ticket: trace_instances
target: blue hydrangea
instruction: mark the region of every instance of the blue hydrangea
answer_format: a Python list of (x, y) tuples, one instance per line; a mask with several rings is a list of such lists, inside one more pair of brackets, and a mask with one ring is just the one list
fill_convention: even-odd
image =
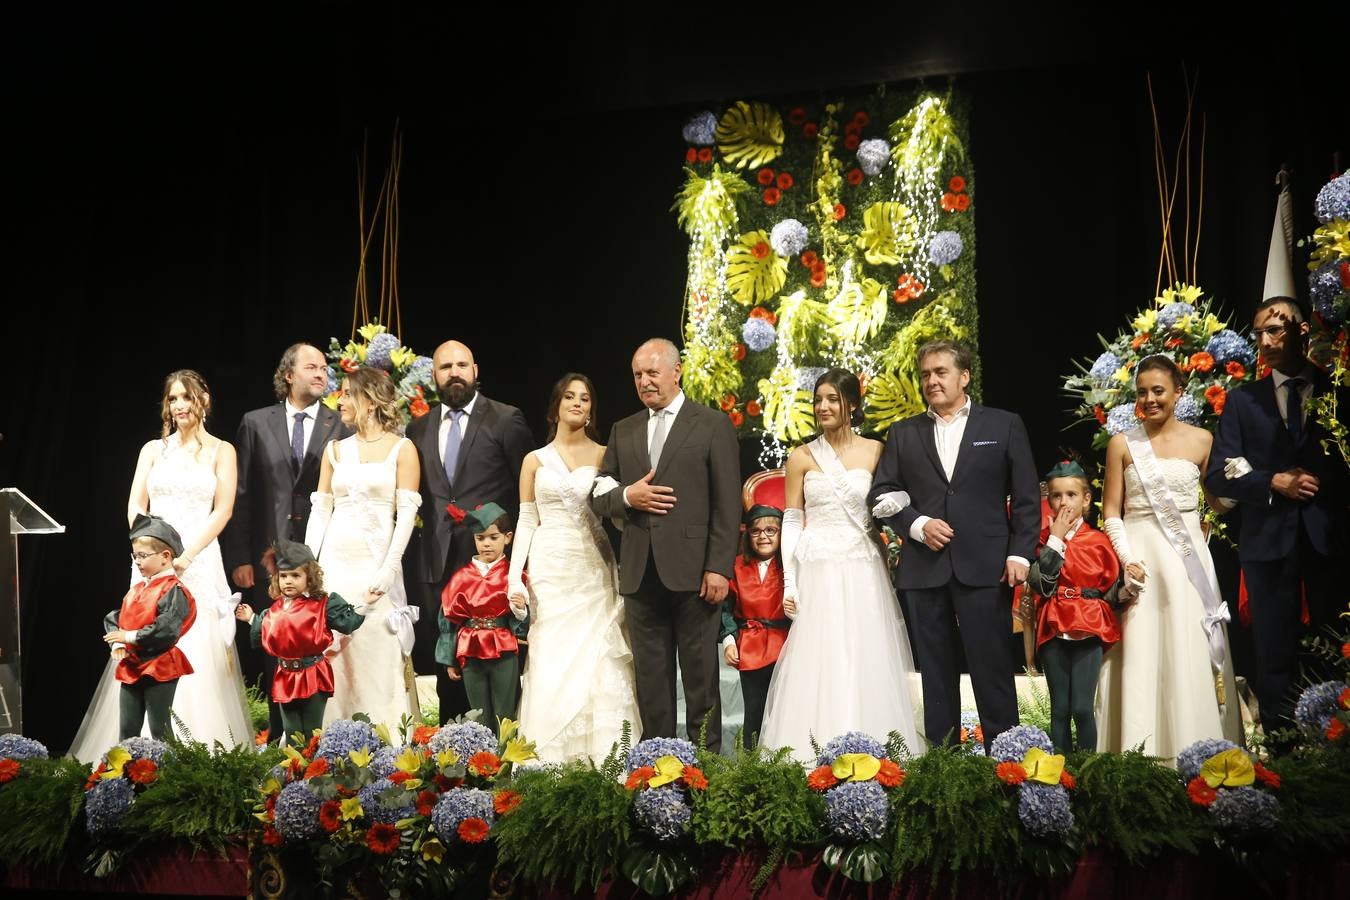
[(408, 747), (401, 747), (385, 746), (376, 751), (372, 757), (368, 768), (376, 778), (386, 778), (395, 771), (396, 767), (395, 759)]
[(433, 737), (428, 745), (434, 755), (448, 749), (453, 750), (462, 762), (466, 762), (470, 757), (479, 752), (495, 752), (497, 748), (497, 739), (493, 731), (481, 723), (467, 720), (462, 722), (452, 722), (441, 727)]
[(431, 358), (426, 356), (418, 356), (406, 369), (405, 380), (413, 382), (422, 382), (431, 383), (433, 376), (433, 362)]
[(1339, 697), (1346, 687), (1344, 683), (1328, 681), (1310, 686), (1302, 692), (1295, 706), (1294, 715), (1295, 722), (1302, 728), (1322, 734), (1330, 723), (1332, 718), (1340, 708)]
[[(163, 760), (168, 749), (168, 745), (164, 742), (153, 738), (138, 736), (133, 736), (122, 741), (117, 745), (130, 752), (132, 760), (149, 759), (158, 766)], [(106, 761), (106, 753), (103, 760)]]
[(1222, 788), (1208, 809), (1221, 829), (1236, 835), (1247, 835), (1272, 831), (1278, 823), (1280, 806), (1276, 797), (1264, 791), (1251, 787)]
[(285, 785), (291, 778), (291, 769), (288, 761), (273, 766), (269, 771), (269, 777), (273, 778), (279, 783)]
[(1138, 425), (1138, 419), (1136, 415), (1135, 405), (1134, 401), (1128, 401), (1113, 408), (1108, 412), (1105, 427), (1110, 435), (1120, 434), (1129, 431)]
[(1183, 781), (1188, 782), (1198, 776), (1203, 763), (1214, 756), (1229, 749), (1236, 749), (1237, 745), (1229, 741), (1221, 739), (1203, 739), (1193, 743), (1181, 751), (1176, 758), (1177, 770)]
[(814, 391), (817, 380), (828, 370), (824, 367), (814, 366), (802, 367), (797, 370), (797, 389), (810, 392)]
[(807, 227), (797, 220), (789, 218), (776, 223), (770, 233), (770, 243), (775, 253), (783, 257), (795, 257), (805, 249), (809, 239)]
[(762, 318), (756, 317), (749, 317), (742, 327), (742, 338), (747, 347), (753, 351), (763, 351), (773, 346), (777, 338), (776, 330), (769, 322)]
[(1338, 295), (1345, 293), (1340, 274), (1339, 260), (1328, 260), (1309, 274), (1310, 300), (1321, 316), (1332, 324), (1337, 324), (1341, 317), (1335, 302)]
[(1192, 395), (1183, 393), (1179, 398), (1174, 409), (1174, 417), (1178, 420), (1193, 425), (1198, 425), (1202, 417), (1202, 406)]
[(1334, 219), (1350, 219), (1350, 172), (1330, 181), (1318, 192), (1315, 202), (1315, 211), (1319, 222), (1325, 224)]
[(676, 840), (683, 835), (688, 828), (692, 818), (692, 810), (681, 790), (672, 786), (664, 786), (660, 788), (641, 790), (634, 799), (634, 814), (639, 827), (659, 840), (668, 842)]
[(873, 138), (861, 142), (856, 152), (859, 167), (867, 176), (874, 176), (880, 173), (890, 161), (891, 155), (891, 148), (889, 142), (880, 138)]
[(99, 779), (85, 795), (86, 829), (91, 836), (96, 836), (119, 823), (134, 801), (134, 785), (126, 778)]
[(829, 790), (825, 796), (828, 823), (835, 834), (854, 841), (864, 841), (880, 839), (884, 834), (888, 823), (889, 809), (886, 793), (880, 784), (874, 781), (859, 782), (844, 782)]
[(20, 735), (12, 734), (0, 734), (0, 758), (5, 758), (17, 760), (44, 759), (49, 758), (48, 749), (40, 742)]
[(408, 792), (403, 792), (411, 801), (401, 807), (390, 807), (380, 800), (382, 793), (399, 787), (385, 777), (381, 778), (359, 790), (357, 795), (366, 817), (373, 822), (393, 824), (402, 819), (410, 818), (416, 814), (415, 803)]
[(318, 817), (321, 801), (310, 789), (306, 781), (296, 781), (283, 788), (279, 794), (275, 806), (275, 825), (278, 831), (288, 841), (303, 840), (318, 834), (320, 830)]
[(327, 367), (327, 386), (326, 391), (330, 394), (340, 390), (340, 379), (335, 368), (331, 365)]
[(1205, 351), (1209, 353), (1220, 367), (1231, 361), (1239, 362), (1245, 367), (1251, 367), (1255, 361), (1255, 352), (1250, 343), (1235, 331), (1225, 328), (1215, 333), (1206, 344)]
[(1064, 835), (1073, 827), (1074, 819), (1070, 806), (1069, 794), (1062, 786), (1041, 784), (1036, 782), (1023, 782), (1019, 787), (1018, 815), (1023, 826), (1031, 833), (1038, 836)]
[(1089, 372), (1089, 377), (1100, 383), (1111, 379), (1123, 364), (1120, 358), (1110, 351), (1105, 351), (1095, 360)]
[(485, 790), (461, 787), (452, 789), (443, 794), (433, 809), (431, 819), (433, 827), (442, 840), (447, 843), (459, 842), (458, 827), (466, 818), (480, 818), (491, 827), (495, 820), (495, 815), (492, 794)]
[(957, 260), (963, 252), (963, 242), (961, 237), (956, 231), (942, 231), (935, 235), (929, 245), (929, 260), (936, 265), (947, 265)]
[(682, 130), (682, 136), (687, 143), (701, 146), (712, 145), (715, 141), (715, 135), (717, 124), (717, 117), (713, 112), (705, 110), (697, 114), (686, 123)]
[(817, 761), (817, 765), (832, 765), (839, 756), (848, 753), (857, 753), (868, 754), (878, 758), (884, 757), (886, 753), (883, 743), (860, 731), (850, 731), (829, 740), (823, 748)]
[(389, 372), (393, 367), (391, 353), (400, 347), (401, 343), (397, 336), (386, 332), (382, 332), (372, 337), (368, 345), (365, 365)]
[(1021, 763), (1030, 747), (1038, 747), (1046, 753), (1054, 753), (1053, 746), (1047, 734), (1040, 729), (1029, 725), (1016, 725), (996, 736), (990, 746), (990, 756), (1000, 762), (1013, 761)]
[(1192, 316), (1196, 313), (1195, 307), (1185, 302), (1175, 301), (1164, 306), (1158, 313), (1156, 317), (1156, 327), (1160, 329), (1173, 328), (1183, 317)]
[(629, 773), (640, 767), (654, 765), (655, 761), (666, 756), (674, 756), (686, 765), (696, 765), (696, 751), (694, 745), (686, 740), (670, 737), (656, 737), (643, 740), (629, 750), (627, 761), (627, 769)]
[(327, 758), (331, 761), (346, 758), (351, 751), (360, 750), (377, 751), (383, 744), (370, 723), (342, 718), (333, 722), (322, 731), (315, 756)]

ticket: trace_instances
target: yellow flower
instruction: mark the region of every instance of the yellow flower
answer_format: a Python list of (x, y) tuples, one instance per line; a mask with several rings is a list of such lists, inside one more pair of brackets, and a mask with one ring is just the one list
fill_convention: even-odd
[(1159, 307), (1164, 307), (1175, 300), (1175, 294), (1171, 287), (1163, 290), (1159, 296), (1155, 298), (1155, 304)]
[(382, 740), (386, 746), (395, 744), (385, 723), (380, 723), (375, 728), (376, 735)]
[(394, 366), (401, 369), (411, 364), (417, 357), (417, 353), (406, 346), (401, 346), (390, 352), (390, 359)]
[(499, 719), (499, 739), (503, 741), (509, 741), (516, 733), (518, 729), (518, 723), (508, 718), (503, 717)]
[(1022, 760), (1022, 766), (1027, 771), (1027, 779), (1050, 785), (1059, 784), (1065, 761), (1064, 755), (1051, 755), (1036, 747), (1030, 747)]
[(1116, 381), (1123, 383), (1128, 383), (1130, 380), (1130, 373), (1128, 367), (1122, 366), (1113, 376)]
[(537, 758), (534, 742), (525, 740), (522, 736), (509, 740), (506, 744), (501, 759), (505, 762), (516, 764)]
[(377, 334), (384, 333), (387, 329), (378, 323), (372, 322), (364, 325), (358, 328), (358, 333), (364, 340), (368, 342)]
[(351, 761), (359, 767), (364, 768), (369, 765), (372, 755), (367, 749), (363, 748), (362, 749), (349, 751), (348, 756)]
[(107, 771), (101, 774), (100, 778), (105, 780), (123, 777), (125, 765), (132, 759), (132, 754), (118, 745), (107, 752)]
[(260, 793), (264, 796), (268, 796), (280, 790), (281, 786), (277, 779), (269, 776), (260, 787)]
[(344, 821), (349, 821), (360, 818), (364, 813), (362, 806), (358, 797), (352, 797), (341, 800), (340, 807), (341, 816)]
[(448, 748), (439, 752), (436, 756), (437, 765), (442, 768), (447, 768), (455, 765), (459, 760), (458, 754), (452, 749)]
[(1137, 333), (1151, 333), (1156, 323), (1157, 309), (1148, 309), (1133, 320), (1132, 325), (1134, 329)]
[(445, 847), (437, 838), (433, 837), (426, 840), (422, 845), (421, 849), (423, 860), (440, 864), (443, 858), (445, 853)]
[(1254, 766), (1249, 756), (1239, 748), (1230, 748), (1210, 758), (1201, 766), (1200, 775), (1211, 788), (1216, 788), (1222, 785), (1232, 787), (1251, 785), (1255, 780)]
[(1202, 296), (1202, 290), (1199, 286), (1181, 284), (1179, 283), (1175, 292), (1175, 296), (1183, 302), (1193, 305)]
[(1211, 334), (1217, 333), (1219, 331), (1224, 329), (1225, 325), (1218, 317), (1211, 313), (1206, 316), (1204, 322), (1205, 329)]
[(648, 786), (654, 788), (672, 783), (680, 778), (683, 774), (684, 764), (681, 760), (672, 755), (666, 755), (656, 760), (654, 764), (656, 774), (650, 777), (647, 782)]
[(866, 781), (874, 778), (880, 769), (880, 760), (870, 754), (862, 753), (846, 753), (838, 756), (832, 766), (832, 774), (841, 781)]
[(422, 762), (422, 757), (417, 751), (409, 747), (399, 754), (394, 760), (396, 768), (401, 771), (409, 773), (414, 773), (419, 769)]

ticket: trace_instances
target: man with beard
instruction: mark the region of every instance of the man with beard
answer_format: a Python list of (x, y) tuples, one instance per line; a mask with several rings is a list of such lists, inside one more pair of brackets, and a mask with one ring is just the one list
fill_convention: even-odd
[[(348, 437), (352, 430), (342, 424), (337, 413), (320, 403), (328, 388), (328, 368), (323, 352), (308, 343), (295, 343), (285, 350), (274, 374), (273, 384), (278, 403), (246, 413), (241, 421), (235, 443), (238, 465), (237, 494), (232, 517), (221, 537), (222, 553), (233, 583), (247, 593), (247, 603), (258, 609), (272, 604), (266, 594), (268, 574), (257, 570), (264, 554), (279, 538), (302, 543), (310, 511), (311, 493), (317, 490), (322, 450), (330, 440)], [(237, 642), (245, 677), (251, 682), (263, 675), (266, 697), (274, 663), (245, 638)], [(273, 741), (282, 737), (278, 708), (272, 703), (269, 733)]]
[(451, 506), (464, 513), (492, 501), (503, 507), (514, 521), (519, 505), (519, 477), (523, 460), (535, 442), (521, 410), (478, 394), (478, 369), (470, 349), (458, 341), (446, 341), (433, 354), (433, 372), (442, 403), (408, 426), (407, 436), (416, 446), (422, 470), (422, 492), (420, 553), (408, 564), (408, 584), (421, 584), (419, 634), (413, 660), (419, 672), (436, 672), (441, 723), (469, 709), (462, 682), (451, 682), (444, 667), (436, 664), (434, 657), (441, 592), (451, 575), (466, 564), (475, 551), (472, 531), (459, 512), (452, 516)]

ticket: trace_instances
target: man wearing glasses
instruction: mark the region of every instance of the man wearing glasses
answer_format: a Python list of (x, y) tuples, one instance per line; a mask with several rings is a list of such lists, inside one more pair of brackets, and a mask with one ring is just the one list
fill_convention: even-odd
[[(1310, 409), (1312, 399), (1334, 390), (1330, 377), (1307, 360), (1309, 325), (1296, 300), (1285, 296), (1264, 300), (1255, 312), (1253, 331), (1261, 357), (1271, 370), (1269, 377), (1240, 386), (1228, 394), (1204, 480), (1212, 494), (1237, 499), (1240, 505), (1239, 557), (1246, 586), (1256, 657), (1255, 687), (1265, 734), (1292, 726), (1291, 711), (1300, 685), (1298, 651), (1301, 636), (1332, 624), (1345, 605), (1347, 569), (1345, 561), (1350, 545), (1350, 474), (1338, 453), (1325, 451), (1321, 442), (1329, 436)], [(1321, 681), (1330, 673), (1311, 671), (1312, 681)]]

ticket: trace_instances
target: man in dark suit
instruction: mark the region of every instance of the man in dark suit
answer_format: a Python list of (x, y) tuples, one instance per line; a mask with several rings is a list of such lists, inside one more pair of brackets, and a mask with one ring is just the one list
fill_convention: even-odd
[[(274, 388), (278, 403), (246, 413), (238, 428), (235, 445), (238, 461), (238, 483), (233, 515), (222, 536), (223, 555), (235, 586), (250, 592), (249, 604), (262, 609), (272, 602), (266, 595), (268, 574), (259, 570), (263, 554), (280, 538), (302, 543), (310, 510), (310, 494), (317, 489), (322, 450), (329, 441), (351, 435), (337, 413), (320, 403), (328, 387), (328, 368), (323, 352), (308, 343), (295, 343), (285, 350), (274, 374)], [(263, 674), (265, 686), (269, 683), (274, 661), (241, 638), (241, 665), (250, 681)], [(280, 717), (272, 704), (270, 730), (273, 739), (281, 734)]]
[[(1306, 359), (1309, 326), (1295, 299), (1275, 296), (1262, 302), (1255, 313), (1253, 330), (1262, 358), (1272, 368), (1270, 377), (1239, 386), (1228, 394), (1211, 451), (1204, 484), (1213, 494), (1238, 500), (1241, 526), (1238, 554), (1246, 586), (1256, 660), (1255, 688), (1266, 733), (1291, 726), (1300, 639), (1306, 631), (1300, 620), (1301, 595), (1306, 598), (1311, 629), (1334, 624), (1347, 595), (1345, 558), (1350, 548), (1350, 478), (1343, 460), (1324, 451), (1320, 441), (1328, 435), (1309, 410), (1312, 399), (1333, 390), (1330, 378)], [(1315, 681), (1332, 675), (1315, 672)]]
[(644, 737), (675, 736), (675, 671), (677, 656), (685, 691), (688, 737), (695, 742), (704, 728), (709, 751), (719, 751), (721, 735), (718, 653), (721, 602), (727, 593), (737, 547), (740, 518), (739, 448), (728, 417), (687, 399), (679, 387), (681, 368), (678, 349), (669, 340), (651, 339), (639, 347), (631, 361), (635, 387), (646, 409), (617, 423), (610, 432), (601, 475), (618, 483), (591, 499), (596, 515), (624, 522), (620, 561), (620, 584), (634, 656), (637, 693)]
[(441, 402), (411, 424), (406, 433), (417, 449), (422, 470), (420, 549), (408, 563), (408, 583), (420, 584), (420, 615), (414, 661), (418, 672), (436, 672), (441, 723), (469, 709), (462, 682), (451, 682), (445, 667), (435, 663), (434, 657), (442, 590), (453, 573), (465, 565), (475, 552), (472, 528), (453, 519), (448, 509), (451, 504), (466, 512), (489, 502), (496, 502), (514, 518), (518, 514), (520, 469), (535, 440), (520, 409), (492, 400), (478, 392), (478, 368), (469, 347), (456, 341), (446, 341), (433, 354), (433, 370)]
[(930, 409), (891, 426), (868, 498), (875, 515), (905, 537), (896, 585), (906, 596), (923, 685), (925, 737), (934, 744), (953, 739), (960, 729), (960, 648), (964, 648), (986, 745), (1018, 721), (1015, 687), (1016, 653), (1011, 639), (1010, 588), (1025, 581), (1041, 523), (1038, 480), (1024, 424), (1017, 414), (974, 404), (967, 395), (972, 359), (969, 350), (951, 341), (933, 341), (918, 349), (919, 378)]

